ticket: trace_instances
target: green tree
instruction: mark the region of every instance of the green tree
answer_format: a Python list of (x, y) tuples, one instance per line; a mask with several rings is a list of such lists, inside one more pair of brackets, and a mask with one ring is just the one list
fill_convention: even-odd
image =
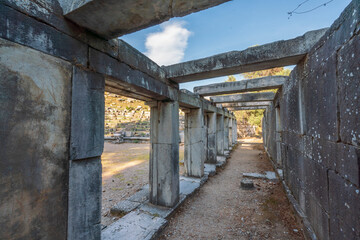
[[(255, 126), (261, 129), (261, 123), (264, 111), (265, 110), (248, 110), (244, 111), (236, 111), (235, 114), (236, 118), (253, 126)], [(264, 70), (246, 73), (240, 74), (246, 79), (251, 79), (264, 77), (269, 76), (286, 76), (290, 75), (291, 71), (290, 69), (286, 69), (282, 67), (277, 67), (279, 68), (275, 68)], [(258, 91), (260, 92), (271, 91), (275, 92), (277, 91), (275, 88), (274, 90), (270, 90)]]

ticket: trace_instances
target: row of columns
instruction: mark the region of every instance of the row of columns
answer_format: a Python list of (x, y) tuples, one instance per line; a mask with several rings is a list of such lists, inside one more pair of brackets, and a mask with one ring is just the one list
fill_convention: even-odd
[[(175, 101), (157, 101), (155, 102), (147, 103), (151, 108), (151, 125), (150, 136), (151, 140), (149, 177), (150, 195), (150, 203), (168, 207), (172, 207), (178, 203), (179, 199), (179, 113), (179, 103)], [(184, 143), (185, 147), (184, 160), (187, 176), (201, 178), (204, 174), (204, 163), (216, 164), (218, 155), (224, 155), (224, 150), (229, 150), (232, 145), (236, 143), (237, 136), (236, 131), (236, 120), (231, 117), (227, 117), (222, 114), (214, 112), (206, 112), (201, 108), (196, 108), (192, 109), (184, 109), (185, 115)]]

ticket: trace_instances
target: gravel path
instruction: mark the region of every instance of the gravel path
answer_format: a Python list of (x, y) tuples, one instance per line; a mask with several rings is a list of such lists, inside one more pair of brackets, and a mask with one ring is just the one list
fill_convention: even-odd
[(240, 185), (243, 172), (254, 172), (273, 171), (272, 166), (263, 151), (262, 145), (260, 139), (247, 139), (233, 151), (228, 163), (223, 170), (209, 180), (200, 190), (187, 200), (171, 218), (167, 227), (160, 236), (160, 240), (209, 239), (303, 239), (303, 226), (294, 213), (288, 201), (280, 183), (275, 183), (263, 180), (256, 179), (254, 182), (256, 188), (252, 190), (241, 190)]

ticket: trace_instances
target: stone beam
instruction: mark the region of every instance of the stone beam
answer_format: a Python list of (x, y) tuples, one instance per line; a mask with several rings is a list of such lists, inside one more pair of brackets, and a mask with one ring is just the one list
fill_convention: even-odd
[(246, 102), (254, 102), (269, 101), (273, 101), (274, 97), (275, 97), (275, 93), (271, 92), (262, 92), (260, 93), (253, 93), (237, 94), (233, 95), (219, 96), (211, 97), (211, 100), (216, 103), (227, 103)]
[(223, 108), (224, 107), (228, 109), (228, 110), (235, 107), (255, 107), (262, 106), (262, 107), (270, 105), (272, 103), (269, 101), (265, 102), (265, 101), (263, 102), (243, 102), (231, 103), (227, 103), (221, 104)]
[(194, 88), (194, 92), (202, 96), (211, 96), (225, 94), (236, 93), (240, 93), (254, 91), (258, 91), (263, 90), (280, 88), (289, 77), (287, 76), (270, 76), (261, 78), (254, 79), (244, 80), (232, 82), (227, 82), (221, 83), (202, 86), (196, 87)]
[(229, 75), (255, 71), (297, 64), (310, 50), (319, 40), (323, 36), (327, 29), (321, 29), (319, 30), (311, 31), (306, 33), (302, 36), (292, 39), (279, 41), (259, 46), (251, 47), (242, 51), (233, 51), (201, 59), (181, 63), (168, 66), (164, 68), (167, 73), (167, 77), (176, 82), (181, 83)]
[(268, 107), (264, 106), (259, 106), (257, 107), (237, 107), (231, 108), (232, 111), (247, 110), (254, 110), (265, 109)]
[(173, 17), (180, 17), (212, 7), (230, 0), (204, 0), (198, 1), (176, 0), (155, 0), (151, 1), (137, 0), (126, 0), (122, 1), (114, 0), (65, 0), (61, 3), (66, 17), (82, 27), (86, 28), (107, 39), (115, 38), (119, 36), (137, 31), (166, 21)]

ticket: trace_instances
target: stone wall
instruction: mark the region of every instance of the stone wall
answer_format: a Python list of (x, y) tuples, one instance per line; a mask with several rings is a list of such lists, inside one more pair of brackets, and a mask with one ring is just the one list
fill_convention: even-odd
[[(264, 135), (266, 148), (274, 163), (278, 163), (277, 158), (281, 157), (285, 181), (313, 229), (319, 239), (360, 239), (360, 233), (360, 113), (360, 34), (360, 1), (354, 0), (346, 9), (303, 61), (292, 71), (290, 79), (285, 83), (274, 104), (269, 107), (264, 116)], [(279, 150), (275, 144), (277, 126), (276, 107), (279, 107), (281, 127), (280, 133)]]

